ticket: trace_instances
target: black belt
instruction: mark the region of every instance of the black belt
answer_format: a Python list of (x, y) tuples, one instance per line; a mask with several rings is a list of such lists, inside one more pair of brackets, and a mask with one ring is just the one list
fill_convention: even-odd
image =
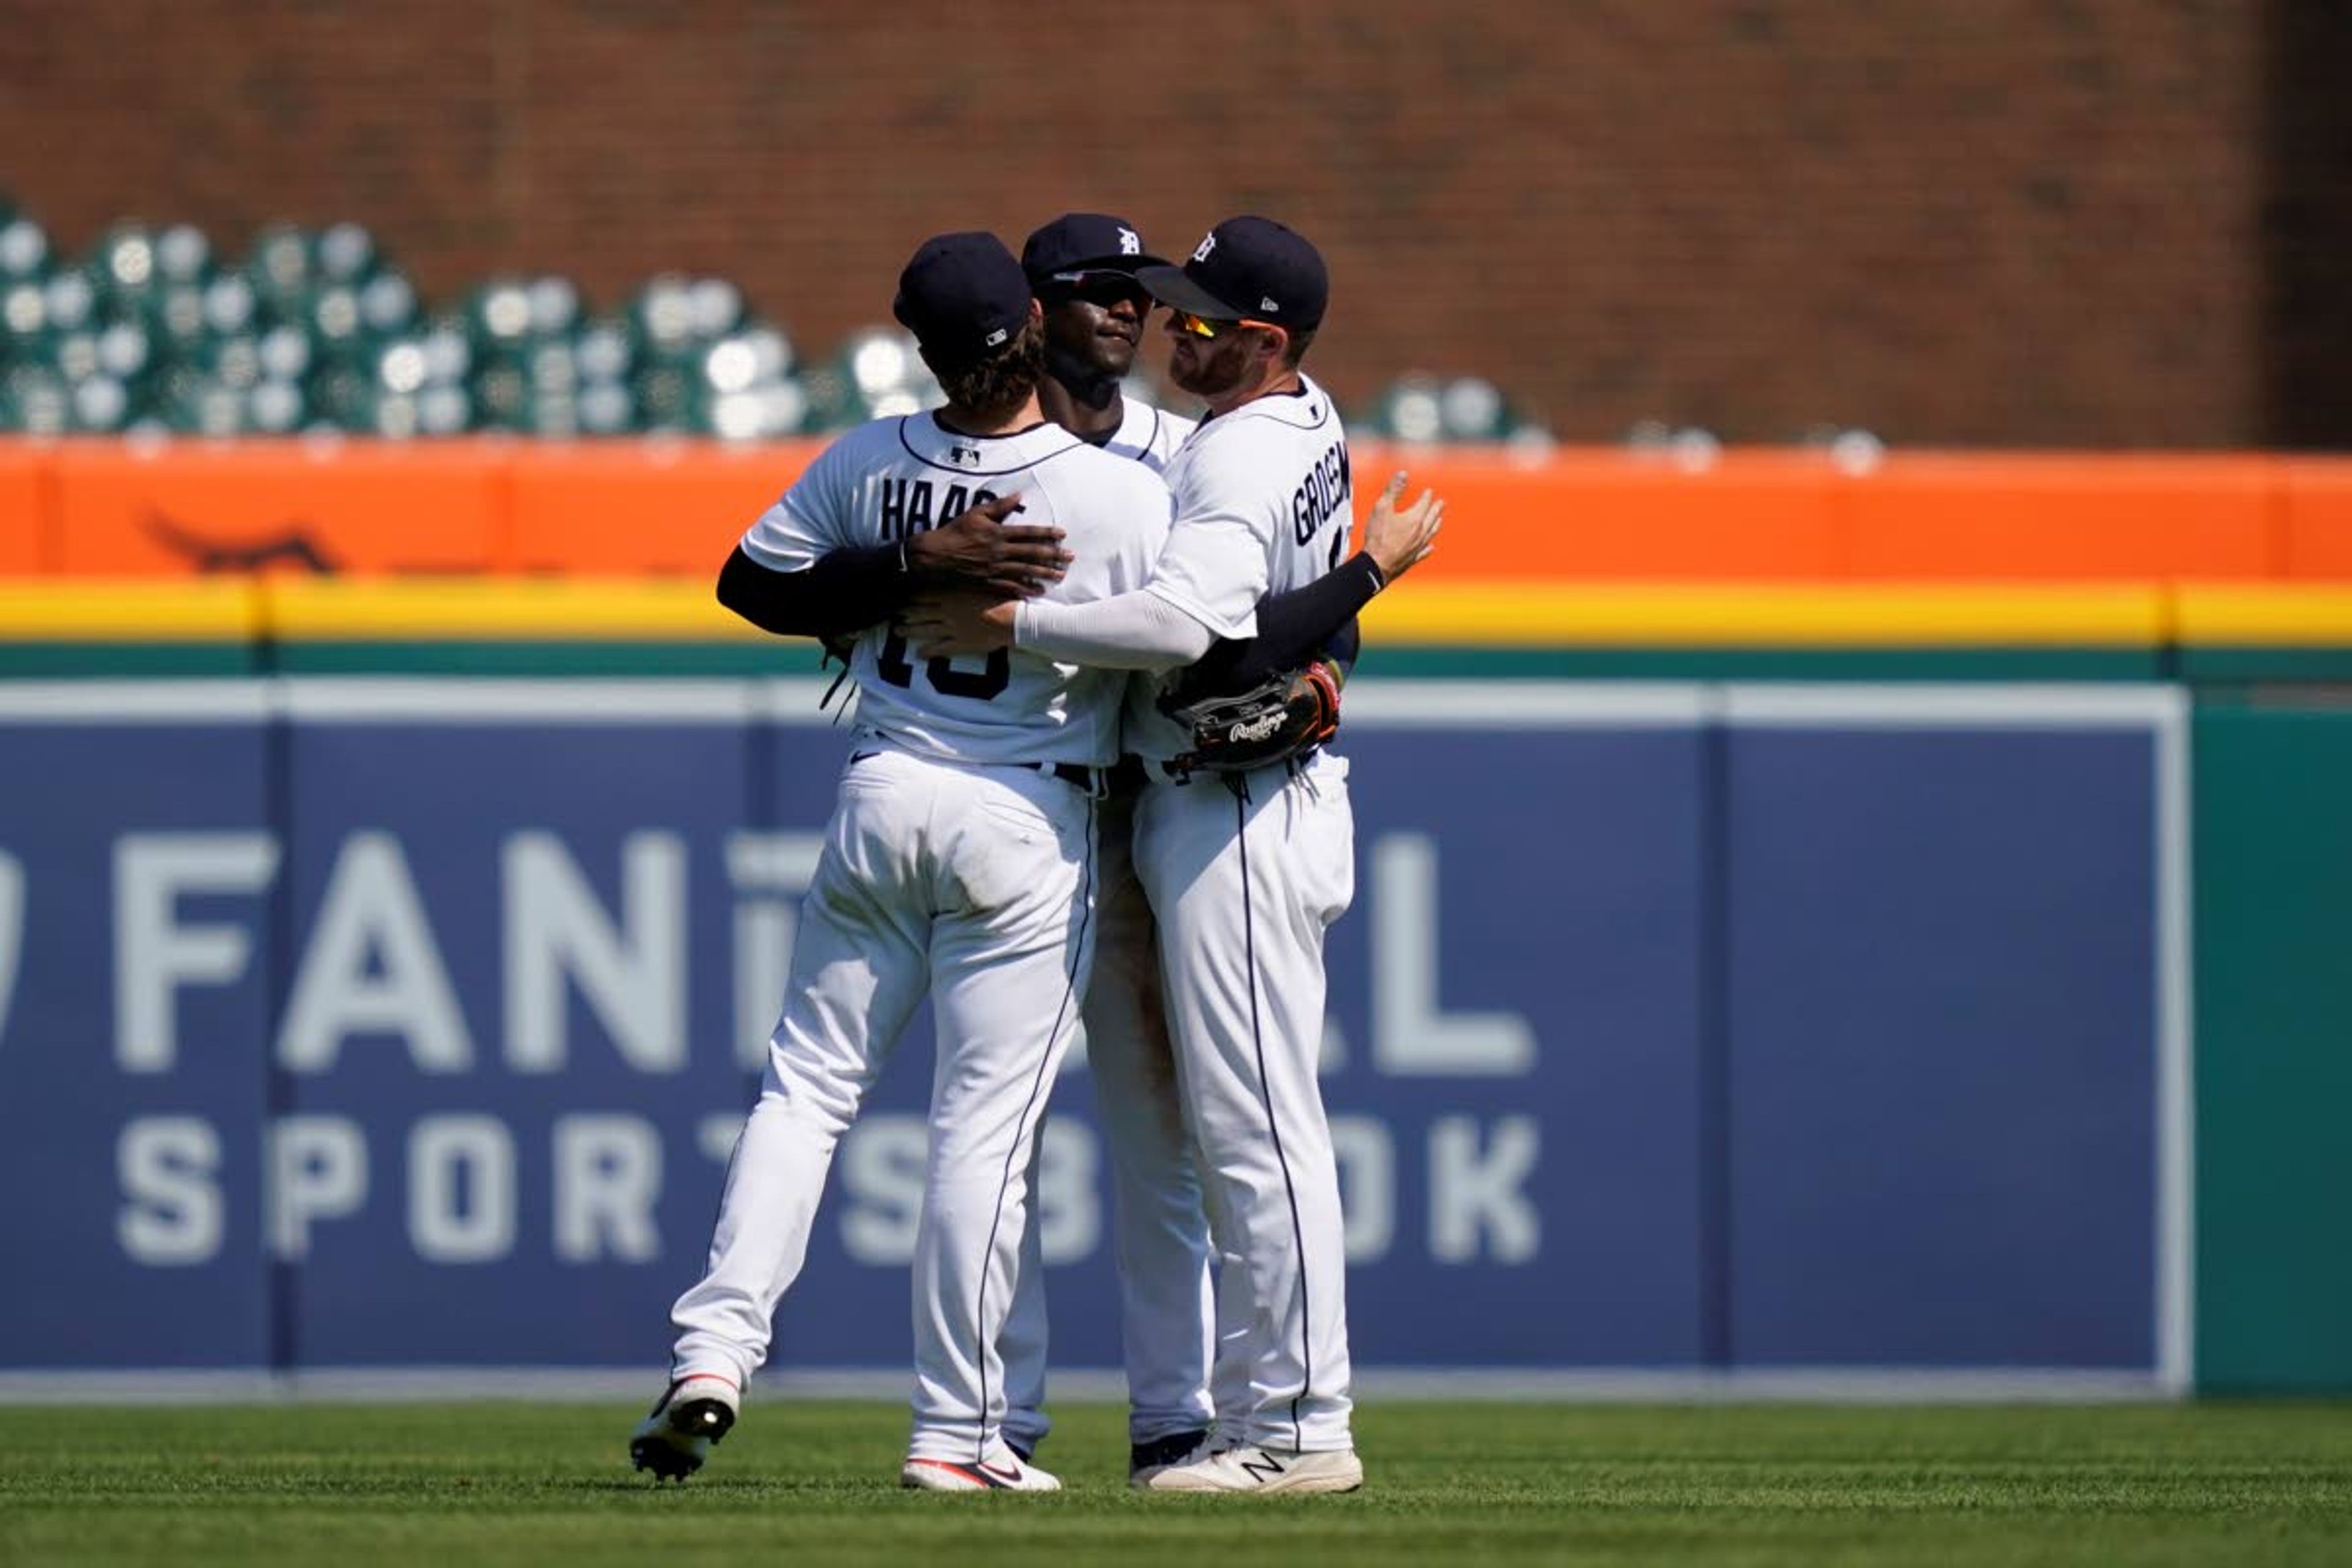
[[(1072, 763), (1054, 763), (1040, 762), (1027, 765), (1041, 773), (1090, 794), (1096, 791), (1098, 781), (1107, 771)], [(881, 754), (877, 751), (854, 751), (849, 760), (852, 765)]]
[[(1325, 749), (1320, 743), (1304, 749), (1286, 758), (1274, 760), (1257, 765), (1261, 767), (1284, 766), (1294, 778), (1311, 759)], [(1181, 767), (1172, 761), (1161, 760), (1152, 764), (1163, 777), (1180, 784), (1190, 783), (1192, 772)], [(1235, 772), (1257, 771), (1254, 768), (1245, 770), (1229, 770)], [(1212, 773), (1226, 770), (1199, 770)]]

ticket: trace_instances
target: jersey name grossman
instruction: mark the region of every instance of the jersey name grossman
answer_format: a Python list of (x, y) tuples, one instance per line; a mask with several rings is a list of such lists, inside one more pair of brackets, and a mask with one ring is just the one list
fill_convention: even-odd
[[(1338, 511), (1352, 503), (1349, 455), (1344, 439), (1335, 440), (1296, 488), (1291, 502), (1295, 542), (1303, 547), (1308, 545), (1324, 524)], [(1335, 568), (1348, 538), (1344, 530), (1333, 537), (1328, 564)]]

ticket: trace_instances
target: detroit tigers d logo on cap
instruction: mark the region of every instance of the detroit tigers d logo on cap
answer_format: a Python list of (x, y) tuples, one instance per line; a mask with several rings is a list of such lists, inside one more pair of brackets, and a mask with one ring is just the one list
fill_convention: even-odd
[(1206, 321), (1254, 321), (1261, 325), (1278, 325), (1296, 333), (1314, 331), (1321, 324), (1328, 299), (1328, 273), (1318, 250), (1301, 235), (1275, 220), (1245, 215), (1221, 221), (1207, 233), (1181, 268), (1142, 267), (1137, 278), (1160, 303)]

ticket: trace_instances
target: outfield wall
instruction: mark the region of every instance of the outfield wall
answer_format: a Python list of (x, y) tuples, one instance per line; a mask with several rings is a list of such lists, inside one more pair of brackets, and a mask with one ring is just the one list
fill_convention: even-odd
[[(2190, 1216), (2189, 724), (2174, 688), (1454, 684), (1365, 679), (1349, 692), (1360, 897), (1335, 935), (1325, 1079), (1343, 1165), (1357, 1354), (1366, 1364), (2053, 1373), (2155, 1390), (2187, 1387), (2200, 1345)], [(0, 1358), (18, 1368), (648, 1364), (663, 1347), (665, 1303), (694, 1273), (844, 750), (806, 682), (268, 681), (0, 685), (0, 1234), (13, 1280), (55, 1282), (0, 1296)], [(815, 1369), (901, 1363), (927, 1054), (916, 1041), (842, 1155), (804, 1286), (782, 1314), (779, 1357)], [(1062, 1085), (1046, 1151), (1044, 1212), (1059, 1365), (1117, 1363), (1100, 1149), (1082, 1068)], [(2315, 1325), (2312, 1345), (2270, 1368), (2290, 1384), (2325, 1370), (2332, 1332)], [(2228, 1306), (2258, 1329), (2265, 1297), (2239, 1294)]]

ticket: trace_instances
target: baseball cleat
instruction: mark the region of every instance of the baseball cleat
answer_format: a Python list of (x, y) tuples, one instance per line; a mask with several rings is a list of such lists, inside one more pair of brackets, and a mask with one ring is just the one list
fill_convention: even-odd
[(712, 1374), (694, 1374), (673, 1382), (631, 1437), (629, 1451), (635, 1468), (652, 1471), (657, 1479), (684, 1480), (701, 1467), (710, 1448), (724, 1437), (735, 1423), (740, 1406), (740, 1392), (730, 1380)]
[(908, 1489), (956, 1492), (1003, 1490), (1025, 1491), (1060, 1491), (1061, 1484), (1056, 1477), (1022, 1460), (1007, 1447), (988, 1460), (966, 1462), (909, 1457), (901, 1467), (900, 1485)]
[(1244, 1445), (1226, 1449), (1160, 1470), (1144, 1484), (1144, 1489), (1158, 1492), (1253, 1494), (1348, 1492), (1360, 1489), (1364, 1479), (1361, 1463), (1353, 1450), (1307, 1452)]
[(1152, 1476), (1171, 1466), (1184, 1462), (1201, 1452), (1210, 1440), (1208, 1431), (1197, 1429), (1167, 1435), (1153, 1440), (1130, 1444), (1129, 1482), (1131, 1486), (1143, 1489)]

